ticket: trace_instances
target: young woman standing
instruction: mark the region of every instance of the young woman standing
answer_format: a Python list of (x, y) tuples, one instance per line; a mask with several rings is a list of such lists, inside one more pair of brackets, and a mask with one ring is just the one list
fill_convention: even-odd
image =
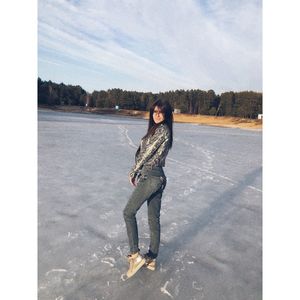
[[(147, 134), (142, 139), (140, 145), (135, 155), (135, 164), (129, 174), (129, 181), (135, 188), (123, 212), (124, 218), (126, 225), (130, 249), (130, 254), (127, 256), (129, 264), (129, 269), (126, 276), (132, 277), (144, 264), (148, 269), (155, 270), (156, 258), (158, 254), (160, 241), (160, 214), (162, 194), (166, 185), (166, 178), (163, 169), (167, 155), (172, 146), (173, 138), (173, 117), (172, 108), (168, 101), (158, 100), (150, 107), (149, 121)], [(150, 243), (148, 253), (142, 256), (139, 252), (139, 246), (138, 231), (136, 217), (136, 213), (145, 202), (147, 202), (148, 210), (148, 220), (150, 232)]]

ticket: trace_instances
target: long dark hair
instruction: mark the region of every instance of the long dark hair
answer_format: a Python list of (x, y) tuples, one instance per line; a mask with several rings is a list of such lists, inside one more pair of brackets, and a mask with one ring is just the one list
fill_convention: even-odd
[[(167, 100), (159, 100), (161, 99), (157, 100), (151, 105), (149, 113), (149, 118), (148, 129), (147, 133), (144, 138), (153, 135), (157, 127), (161, 124), (166, 124), (168, 127), (170, 131), (170, 148), (172, 147), (173, 139), (173, 115), (172, 108), (170, 104)], [(153, 114), (155, 107), (158, 107), (164, 115), (164, 119), (161, 123), (157, 124), (155, 123), (153, 118)]]

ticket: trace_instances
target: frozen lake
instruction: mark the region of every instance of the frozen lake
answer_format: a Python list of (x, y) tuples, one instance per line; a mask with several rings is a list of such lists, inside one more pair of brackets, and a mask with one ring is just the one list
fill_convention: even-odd
[[(237, 129), (203, 126), (192, 124), (174, 124), (174, 143), (166, 162), (165, 173), (169, 181), (162, 197), (161, 224), (161, 245), (155, 273), (143, 267), (133, 278), (123, 282), (120, 275), (127, 271), (128, 245), (125, 224), (123, 220), (123, 210), (133, 189), (129, 183), (127, 175), (134, 162), (134, 154), (141, 138), (146, 133), (147, 120), (116, 116), (64, 113), (38, 110), (38, 238), (39, 253), (38, 262), (38, 291), (40, 300), (96, 300), (104, 299), (157, 300), (161, 299), (254, 300), (262, 299), (262, 132)], [(148, 249), (149, 237), (146, 205), (137, 213), (141, 252)]]

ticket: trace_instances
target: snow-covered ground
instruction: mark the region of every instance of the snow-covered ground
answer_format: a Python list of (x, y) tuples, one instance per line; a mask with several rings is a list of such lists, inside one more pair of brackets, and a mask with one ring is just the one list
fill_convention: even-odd
[[(161, 221), (161, 243), (157, 270), (153, 272), (143, 268), (132, 278), (124, 282), (120, 276), (127, 271), (126, 256), (128, 252), (127, 236), (123, 216), (123, 209), (133, 189), (128, 180), (127, 175), (134, 162), (134, 156), (138, 143), (147, 130), (147, 120), (124, 117), (65, 113), (38, 110), (38, 233), (39, 237), (38, 278), (39, 299), (44, 300), (108, 299), (155, 300), (163, 299), (258, 300), (262, 298), (262, 132), (258, 131), (202, 126), (191, 124), (174, 124), (174, 143), (166, 162), (165, 171), (168, 181), (162, 200)], [(139, 226), (141, 252), (147, 251), (149, 240), (146, 207), (142, 207), (137, 216)]]

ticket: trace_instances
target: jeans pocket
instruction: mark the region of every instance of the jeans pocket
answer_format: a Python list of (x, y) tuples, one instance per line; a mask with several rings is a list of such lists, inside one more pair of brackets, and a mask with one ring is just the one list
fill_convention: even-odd
[(140, 182), (145, 181), (148, 177), (148, 175), (144, 174), (140, 174), (138, 178), (137, 177), (138, 182)]
[(148, 175), (146, 174), (142, 174), (141, 177), (142, 180), (146, 180), (148, 177)]

